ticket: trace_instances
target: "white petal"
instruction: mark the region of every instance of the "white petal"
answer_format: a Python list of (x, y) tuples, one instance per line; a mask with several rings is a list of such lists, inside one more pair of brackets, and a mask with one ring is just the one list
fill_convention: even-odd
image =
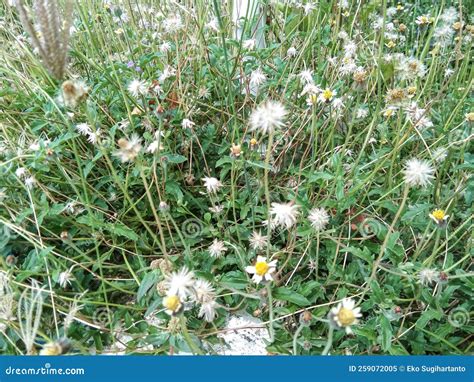
[(247, 266), (245, 269), (247, 273), (254, 274), (256, 273), (256, 269), (255, 266)]
[(258, 285), (262, 280), (262, 276), (258, 275), (259, 274), (254, 274), (253, 279)]

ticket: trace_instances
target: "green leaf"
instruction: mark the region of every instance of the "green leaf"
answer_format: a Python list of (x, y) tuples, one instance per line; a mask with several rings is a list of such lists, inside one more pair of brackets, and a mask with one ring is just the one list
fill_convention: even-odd
[(416, 325), (417, 328), (422, 329), (432, 320), (439, 320), (442, 318), (443, 314), (439, 311), (431, 309), (426, 310), (428, 311), (423, 312), (419, 319), (417, 320)]
[(391, 347), (392, 333), (392, 328), (390, 322), (385, 316), (381, 315), (379, 320), (381, 331), (381, 344), (382, 348), (384, 351), (388, 351)]
[(118, 223), (110, 223), (105, 226), (106, 230), (116, 235), (125, 237), (133, 241), (138, 241), (139, 237), (133, 230), (122, 224)]
[(300, 294), (290, 289), (282, 287), (273, 290), (273, 296), (275, 299), (287, 301), (295, 304), (299, 306), (307, 306), (311, 304), (309, 300), (307, 298)]
[(157, 273), (153, 271), (154, 272), (147, 273), (143, 279), (139, 287), (137, 294), (137, 300), (140, 301), (147, 293), (158, 280), (158, 275)]
[(187, 161), (187, 159), (185, 156), (177, 154), (166, 154), (168, 155), (164, 155), (162, 158), (167, 160), (167, 162), (172, 163), (178, 164)]

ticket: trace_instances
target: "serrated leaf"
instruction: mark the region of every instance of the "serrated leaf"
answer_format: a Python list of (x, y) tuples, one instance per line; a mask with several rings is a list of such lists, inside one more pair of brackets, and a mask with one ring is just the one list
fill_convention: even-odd
[(125, 237), (133, 241), (138, 241), (139, 237), (133, 230), (122, 224), (118, 223), (109, 223), (105, 228), (106, 230), (119, 236)]

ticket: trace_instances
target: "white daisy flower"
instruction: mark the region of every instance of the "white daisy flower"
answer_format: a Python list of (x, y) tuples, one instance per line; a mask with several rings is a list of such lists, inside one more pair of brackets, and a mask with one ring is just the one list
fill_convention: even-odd
[(326, 88), (319, 94), (318, 99), (321, 103), (327, 103), (332, 101), (337, 92), (328, 88)]
[(145, 81), (136, 79), (133, 79), (129, 84), (127, 88), (129, 93), (134, 97), (137, 98), (146, 94), (147, 92), (147, 87)]
[(283, 128), (284, 124), (284, 120), (287, 114), (284, 106), (279, 102), (270, 100), (265, 103), (258, 106), (252, 113), (250, 117), (250, 131), (260, 130), (263, 134), (271, 133), (277, 129)]
[(193, 295), (194, 289), (193, 291), (195, 281), (193, 272), (189, 271), (185, 266), (178, 272), (174, 272), (169, 275), (165, 275), (164, 285), (168, 291), (166, 295), (177, 295), (181, 300), (185, 300), (188, 297)]
[(277, 259), (269, 262), (268, 263), (266, 257), (258, 256), (255, 265), (251, 266), (247, 266), (245, 269), (247, 273), (253, 274), (252, 280), (258, 284), (263, 281), (270, 281), (274, 279), (271, 274), (275, 272), (277, 263)]
[(222, 187), (222, 183), (216, 178), (212, 177), (206, 177), (202, 178), (202, 182), (203, 181), (208, 193), (215, 193)]
[(175, 316), (181, 313), (184, 309), (184, 305), (181, 300), (179, 296), (174, 294), (167, 294), (163, 299), (162, 303), (165, 308), (165, 312), (169, 315), (171, 316)]
[(336, 307), (332, 308), (328, 315), (329, 321), (332, 326), (337, 329), (345, 329), (347, 334), (353, 333), (352, 332), (350, 327), (358, 323), (358, 318), (362, 317), (359, 307), (355, 308), (355, 301), (348, 298), (344, 298)]
[(220, 241), (216, 238), (213, 242), (209, 247), (208, 250), (211, 257), (219, 258), (220, 257), (228, 250), (225, 246), (224, 242)]
[(449, 215), (446, 214), (444, 210), (440, 209), (436, 209), (431, 213), (430, 212), (429, 216), (437, 225), (441, 227), (445, 227), (446, 226)]
[(298, 210), (299, 206), (293, 203), (278, 203), (272, 202), (270, 212), (271, 217), (270, 220), (277, 226), (288, 229), (292, 227), (296, 222), (299, 212)]
[(411, 186), (418, 186), (425, 187), (431, 183), (431, 181), (434, 177), (434, 170), (428, 162), (424, 160), (420, 160), (415, 158), (412, 158), (406, 162), (404, 173), (405, 182)]
[(311, 223), (311, 226), (317, 231), (323, 230), (325, 228), (329, 221), (329, 216), (325, 209), (323, 208), (315, 208), (310, 211), (308, 218)]

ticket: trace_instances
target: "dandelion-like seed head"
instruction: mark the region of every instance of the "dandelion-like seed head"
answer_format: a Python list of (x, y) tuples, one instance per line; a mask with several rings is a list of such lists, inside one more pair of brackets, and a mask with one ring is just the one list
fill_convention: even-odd
[(329, 221), (329, 216), (325, 209), (323, 208), (315, 208), (310, 211), (308, 218), (311, 223), (311, 226), (317, 231), (323, 230), (325, 228)]
[(292, 227), (296, 222), (297, 218), (299, 214), (299, 206), (293, 203), (277, 203), (273, 202), (275, 203), (271, 203), (270, 216), (271, 214), (270, 223), (274, 226), (288, 229)]
[(410, 186), (418, 186), (425, 187), (429, 185), (434, 177), (434, 170), (428, 162), (424, 160), (420, 160), (415, 158), (412, 158), (406, 162), (404, 172), (405, 182)]
[(284, 126), (284, 122), (287, 112), (284, 106), (280, 102), (276, 101), (268, 101), (263, 104), (259, 105), (252, 113), (250, 117), (250, 128), (253, 132), (254, 130), (260, 131), (264, 134), (272, 133), (276, 130), (281, 128)]

